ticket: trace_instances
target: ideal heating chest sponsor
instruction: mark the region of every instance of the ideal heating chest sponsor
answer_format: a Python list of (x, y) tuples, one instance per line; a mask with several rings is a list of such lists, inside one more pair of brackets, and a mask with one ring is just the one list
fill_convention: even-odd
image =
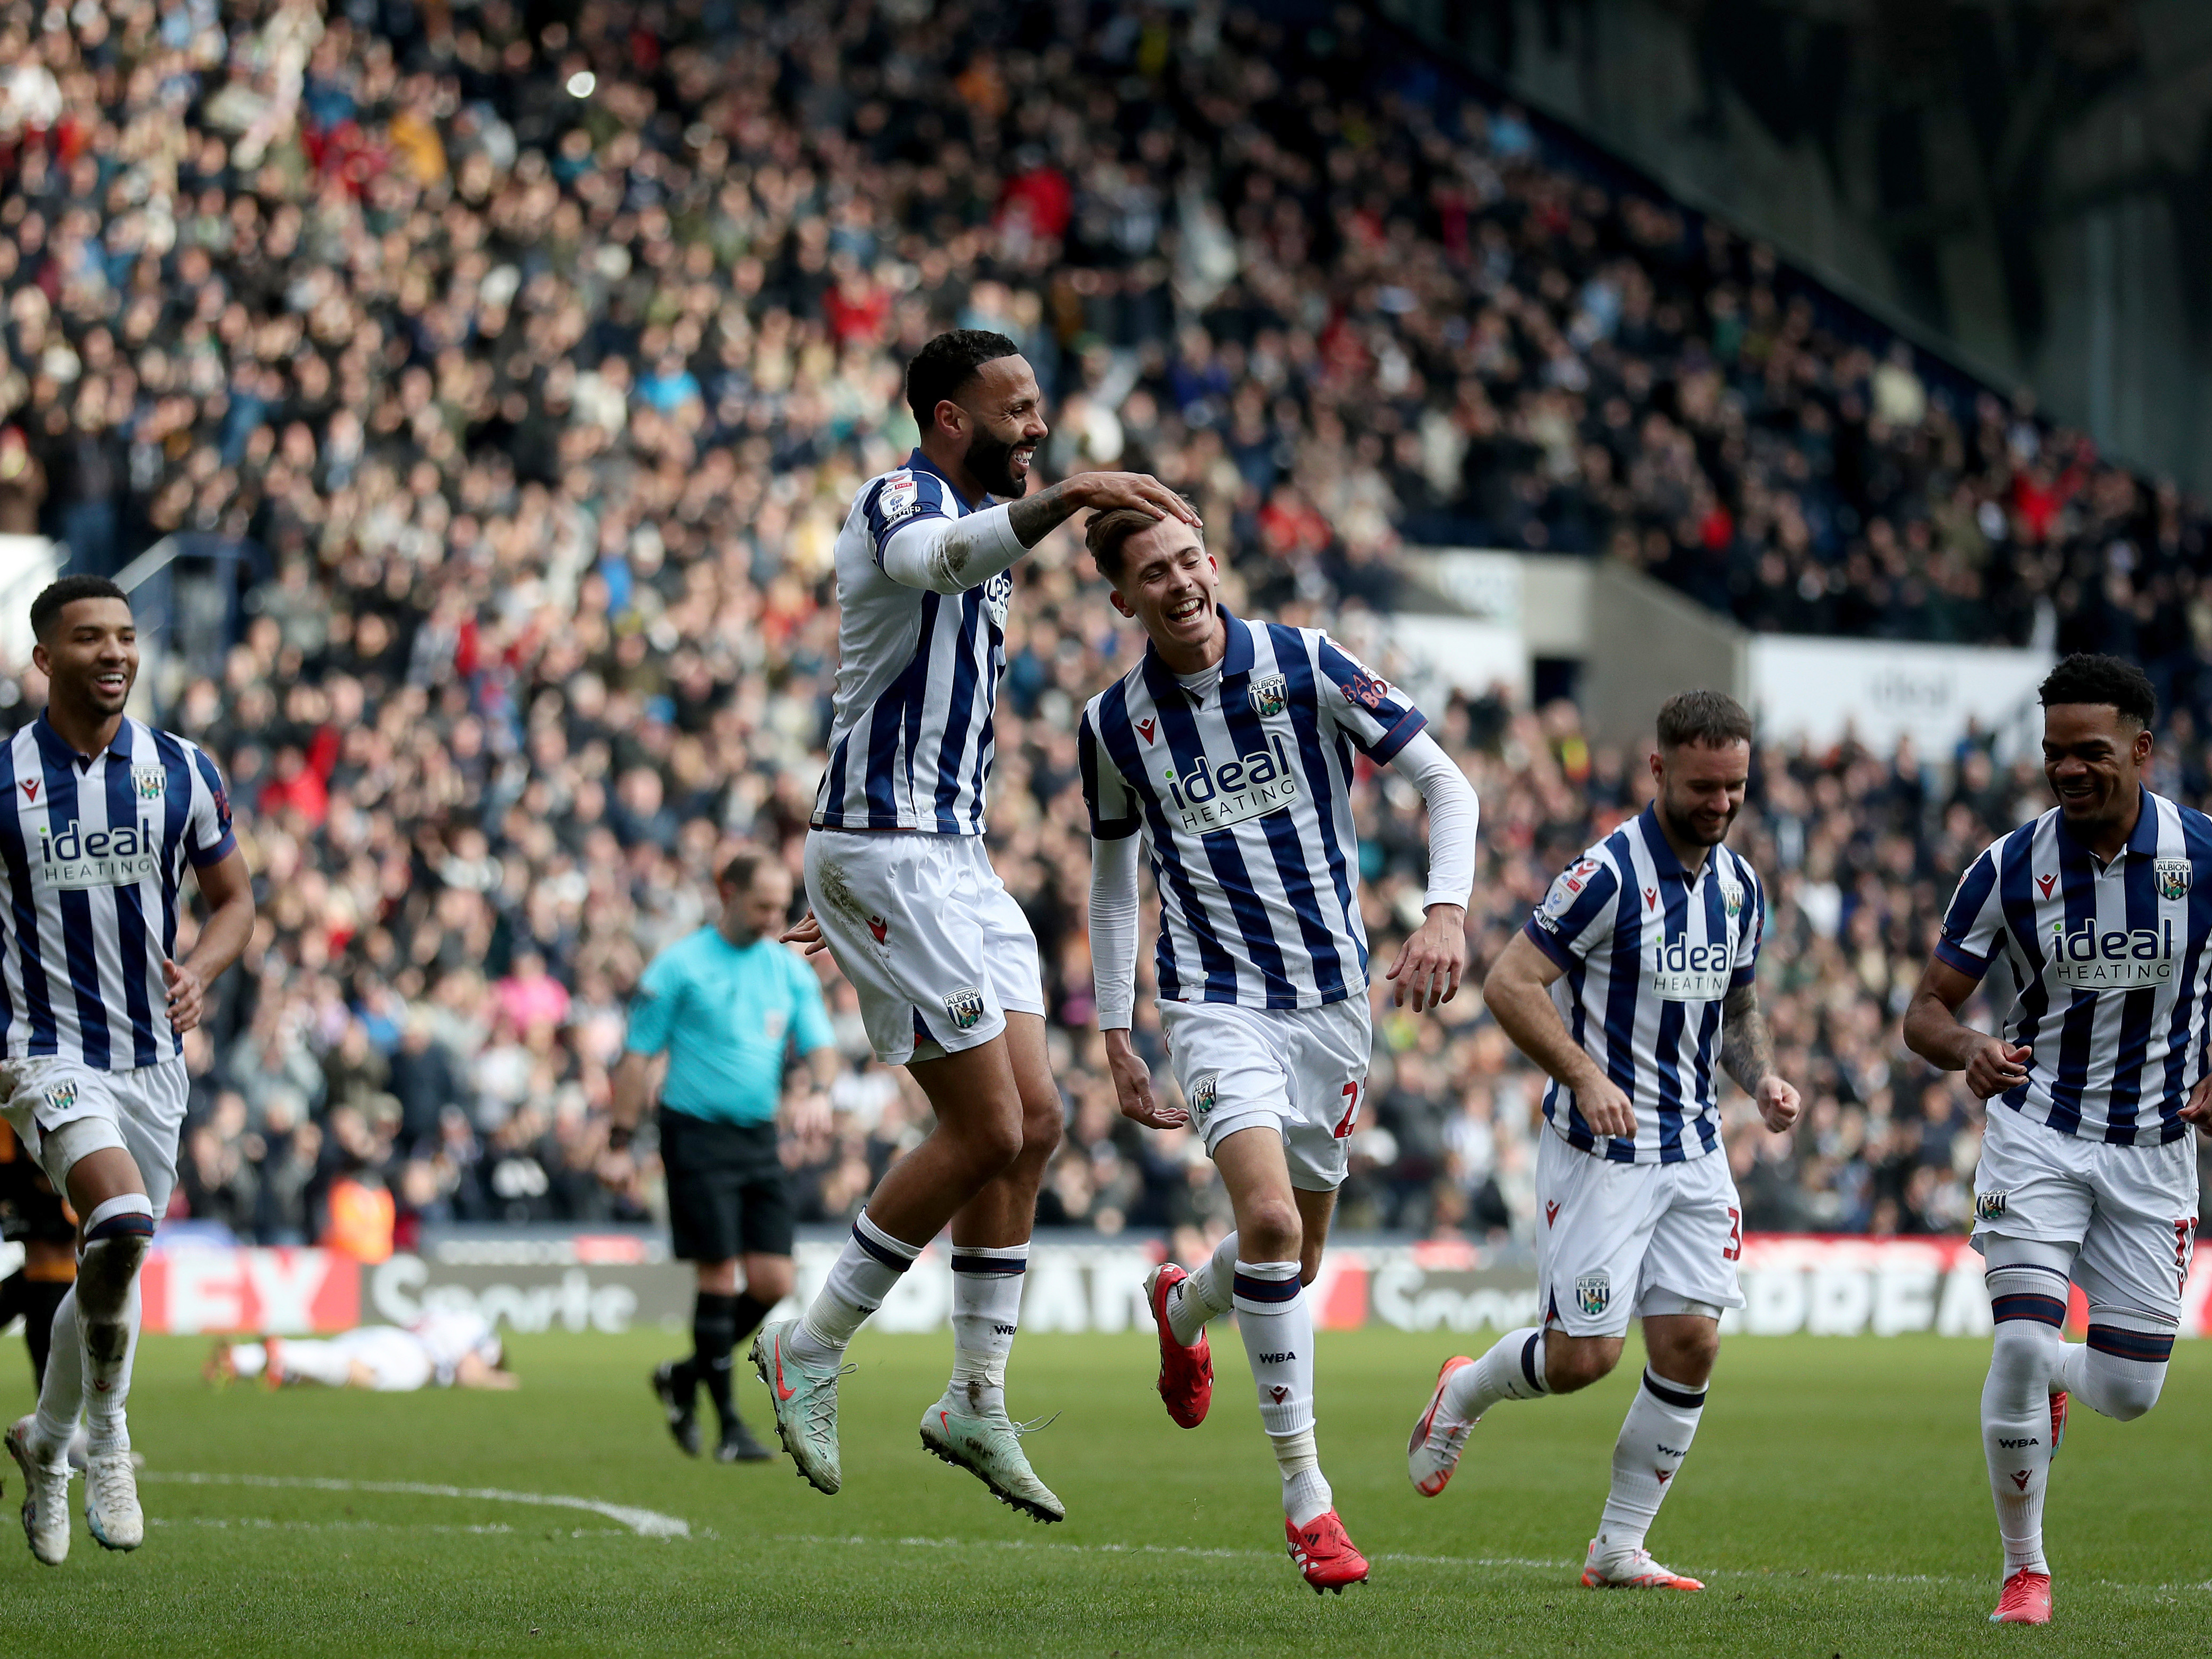
[(161, 872), (161, 843), (151, 822), (142, 819), (138, 823), (86, 831), (74, 820), (56, 831), (42, 825), (36, 834), (37, 859), (30, 872), (36, 889), (77, 890), (102, 887), (127, 885), (158, 878)]
[(1231, 826), (1279, 810), (1289, 805), (1299, 793), (1298, 775), (1291, 764), (1282, 732), (1272, 733), (1267, 747), (1212, 767), (1202, 753), (1182, 774), (1170, 769), (1162, 779), (1170, 801), (1185, 830), (1201, 831)]
[(2065, 923), (2056, 920), (2051, 924), (2051, 971), (2057, 982), (2078, 990), (2153, 988), (2172, 981), (2179, 956), (2173, 923), (2168, 919), (2154, 928), (2100, 931), (2094, 921), (2084, 919), (2069, 931)]

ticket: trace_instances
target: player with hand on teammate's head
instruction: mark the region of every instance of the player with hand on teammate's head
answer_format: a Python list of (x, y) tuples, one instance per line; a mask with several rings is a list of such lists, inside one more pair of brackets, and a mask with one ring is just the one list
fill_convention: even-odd
[[(36, 1559), (58, 1565), (70, 1548), (68, 1446), (82, 1416), (88, 1433), (86, 1515), (94, 1538), (109, 1549), (135, 1549), (144, 1538), (125, 1413), (138, 1325), (137, 1273), (172, 1190), (188, 1090), (181, 1036), (202, 1018), (208, 985), (238, 957), (254, 925), (250, 877), (231, 830), (228, 801), (214, 764), (193, 744), (125, 715), (140, 658), (129, 598), (106, 578), (71, 575), (48, 586), (31, 605), (35, 664), (50, 684), (48, 708), (0, 749), (0, 1110), (79, 1217), (76, 1282), (57, 1307), (37, 1411), (9, 1428), (5, 1442), (29, 1486), (22, 1517)], [(186, 867), (210, 907), (191, 953), (175, 959)]]
[(1721, 1138), (1715, 1063), (1751, 1096), (1768, 1127), (1779, 1133), (1796, 1121), (1800, 1097), (1778, 1073), (1753, 981), (1765, 906), (1751, 866), (1723, 843), (1747, 791), (1753, 727), (1746, 711), (1723, 693), (1692, 690), (1669, 699), (1657, 714), (1652, 805), (1571, 864), (1490, 972), (1484, 999), (1508, 1036), (1552, 1077), (1538, 1158), (1540, 1325), (1508, 1334), (1481, 1359), (1449, 1358), (1408, 1444), (1409, 1475), (1418, 1492), (1434, 1497), (1451, 1478), (1473, 1425), (1497, 1402), (1581, 1390), (1617, 1365), (1631, 1316), (1641, 1316), (1648, 1361), (1613, 1450), (1611, 1488), (1581, 1577), (1584, 1586), (1701, 1589), (1700, 1583), (1659, 1565), (1644, 1546), (1648, 1530), (1689, 1449), (1703, 1410), (1723, 1309), (1743, 1305), (1735, 1264), (1741, 1252), (1741, 1210)]
[(805, 848), (809, 916), (785, 939), (830, 949), (856, 993), (873, 1051), (886, 1064), (905, 1064), (935, 1111), (934, 1128), (883, 1177), (804, 1317), (764, 1326), (750, 1352), (771, 1393), (780, 1436), (805, 1478), (826, 1493), (841, 1486), (836, 1390), (847, 1344), (933, 1237), (951, 1225), (956, 1351), (952, 1379), (920, 1425), (927, 1449), (977, 1475), (1001, 1499), (1043, 1522), (1062, 1519), (1063, 1505), (1032, 1472), (1005, 1404), (1005, 1366), (1016, 1329), (1038, 1188), (1061, 1130), (1061, 1101), (1048, 1063), (1038, 949), (1024, 914), (995, 875), (983, 846), (984, 808), (1015, 562), (1062, 522), (1082, 510), (1121, 507), (1158, 520), (1195, 520), (1188, 504), (1149, 476), (1086, 472), (1028, 494), (1031, 459), (1048, 432), (1035, 374), (1008, 338), (963, 329), (930, 340), (908, 365), (907, 392), (921, 441), (903, 465), (863, 485), (835, 547), (840, 651), (827, 762)]
[[(2141, 781), (2154, 747), (2155, 692), (2140, 668), (2117, 657), (2070, 655), (2042, 684), (2044, 768), (2057, 805), (1990, 847), (1964, 874), (1904, 1024), (1906, 1044), (1935, 1066), (1964, 1073), (1969, 1089), (1989, 1105), (1976, 1182), (1975, 1247), (1983, 1253), (1994, 1322), (1993, 1357), (1981, 1400), (1984, 1444), (2002, 1544), (2005, 1578), (1994, 1621), (2043, 1624), (2051, 1618), (2051, 1580), (2041, 1534), (2048, 1474), (2073, 1397), (2122, 1421), (2142, 1416), (2158, 1400), (2179, 1319), (2197, 1218), (2197, 1175), (2189, 1127), (2212, 1125), (2212, 1079), (2205, 1061), (2212, 990), (2212, 817), (2150, 792)], [(2089, 1305), (2086, 1343), (2063, 1340), (2070, 1284), (2081, 1285)], [(1984, 989), (1999, 1030), (1984, 1033), (1957, 1018), (1978, 987)]]
[[(1194, 1127), (1216, 1164), (1234, 1208), (1236, 1227), (1193, 1274), (1165, 1263), (1146, 1282), (1163, 1355), (1158, 1388), (1176, 1422), (1195, 1427), (1209, 1407), (1212, 1368), (1204, 1326), (1234, 1306), (1279, 1469), (1291, 1555), (1317, 1592), (1365, 1579), (1369, 1567), (1345, 1532), (1318, 1462), (1315, 1434), (1313, 1310), (1304, 1292), (1316, 1275), (1370, 1060), (1369, 959), (1359, 899), (1352, 752), (1394, 768), (1421, 790), (1430, 811), (1430, 864), (1425, 917), (1388, 970), (1396, 1003), (1423, 1012), (1455, 996), (1465, 960), (1465, 905), (1472, 886), (1478, 805), (1473, 791), (1405, 696), (1318, 630), (1243, 621), (1218, 603), (1218, 570), (1194, 524), (1124, 509), (1093, 517), (1085, 537), (1118, 612), (1139, 622), (1149, 641), (1138, 666), (1086, 705), (1079, 728), (1079, 759), (1094, 840), (1090, 933), (1101, 1030), (1121, 1111), (1150, 1127)], [(1133, 1045), (1140, 852), (1152, 868), (1163, 912), (1156, 959), (1159, 1017), (1186, 1109), (1162, 1106), (1152, 1095), (1149, 1067)]]

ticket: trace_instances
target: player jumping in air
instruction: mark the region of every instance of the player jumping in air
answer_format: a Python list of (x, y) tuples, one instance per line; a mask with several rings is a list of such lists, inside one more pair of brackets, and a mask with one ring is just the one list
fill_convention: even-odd
[(1753, 980), (1765, 912), (1761, 885), (1747, 863), (1722, 844), (1746, 796), (1753, 728), (1748, 714), (1723, 694), (1693, 690), (1669, 699), (1657, 714), (1654, 803), (1571, 865), (1490, 973), (1485, 1000), (1505, 1031), (1552, 1078), (1538, 1161), (1540, 1325), (1508, 1334), (1481, 1359), (1449, 1358), (1409, 1443), (1409, 1475), (1417, 1491), (1435, 1497), (1452, 1477), (1472, 1427), (1496, 1402), (1581, 1390), (1615, 1368), (1632, 1315), (1642, 1317), (1648, 1363), (1613, 1450), (1611, 1488), (1581, 1577), (1584, 1586), (1701, 1589), (1702, 1584), (1658, 1565), (1644, 1547), (1646, 1534), (1695, 1435), (1717, 1352), (1721, 1310), (1743, 1305), (1737, 1282), (1741, 1212), (1723, 1151), (1716, 1101), (1716, 1065), (1750, 1094), (1771, 1130), (1787, 1130), (1799, 1114), (1798, 1091), (1778, 1076)]
[[(1164, 1263), (1146, 1282), (1164, 1358), (1158, 1388), (1175, 1421), (1192, 1428), (1207, 1414), (1212, 1381), (1206, 1323), (1234, 1306), (1279, 1468), (1290, 1553), (1316, 1592), (1365, 1580), (1369, 1569), (1337, 1516), (1315, 1443), (1313, 1313), (1303, 1290), (1316, 1275), (1370, 1064), (1368, 953), (1358, 892), (1359, 856), (1352, 805), (1353, 750), (1395, 769), (1421, 789), (1431, 816), (1426, 915), (1389, 969), (1398, 1003), (1430, 1010), (1455, 995), (1465, 959), (1465, 905), (1472, 886), (1478, 806), (1474, 793), (1405, 697), (1317, 630), (1243, 622), (1218, 605), (1217, 565), (1191, 523), (1124, 509), (1092, 518), (1085, 538), (1120, 613), (1139, 621), (1150, 641), (1139, 665), (1087, 705), (1079, 729), (1079, 757), (1094, 841), (1090, 927), (1100, 1024), (1121, 1111), (1150, 1127), (1196, 1127), (1231, 1199), (1237, 1226), (1194, 1274)], [(1162, 902), (1156, 969), (1164, 1036), (1188, 1111), (1156, 1103), (1146, 1064), (1133, 1048), (1140, 846)]]
[[(2204, 1061), (2212, 990), (2212, 818), (2148, 791), (2141, 780), (2154, 748), (2154, 690), (2140, 669), (2115, 657), (2077, 655), (2062, 660), (2042, 684), (2045, 770), (2058, 805), (1990, 846), (1965, 873), (1905, 1021), (1905, 1041), (1933, 1065), (1959, 1072), (1990, 1109), (1976, 1181), (1975, 1247), (1983, 1252), (1996, 1334), (1981, 1405), (1984, 1443), (2002, 1544), (2005, 1579), (1993, 1621), (2043, 1625), (2051, 1615), (2051, 1579), (2041, 1535), (2050, 1461), (2060, 1444), (2071, 1397), (2122, 1421), (2141, 1417), (2158, 1401), (2179, 1322), (2197, 1223), (2197, 1176), (2189, 1126), (2212, 1123), (2212, 1085)], [(1989, 1035), (1960, 1023), (1956, 1012), (1983, 985), (2002, 1034)], [(2063, 1342), (2069, 1283), (2081, 1286), (2089, 1306), (2086, 1343)]]
[(1178, 496), (1141, 474), (1085, 473), (1026, 495), (1031, 457), (1048, 432), (1033, 370), (1003, 335), (959, 330), (928, 342), (908, 367), (907, 393), (922, 437), (906, 465), (864, 485), (835, 547), (840, 650), (829, 757), (805, 850), (810, 917), (785, 938), (828, 947), (856, 992), (874, 1053), (887, 1064), (904, 1064), (933, 1103), (936, 1127), (878, 1185), (820, 1291), (802, 1317), (763, 1327), (750, 1354), (770, 1392), (781, 1438), (804, 1476), (824, 1493), (840, 1488), (836, 1388), (847, 1344), (927, 1243), (951, 1224), (956, 1354), (952, 1381), (920, 1425), (927, 1449), (977, 1475), (999, 1498), (1043, 1522), (1062, 1519), (1062, 1504), (1033, 1474), (1004, 1405), (1004, 1371), (1018, 1319), (1038, 1186), (1060, 1132), (1061, 1100), (1048, 1069), (1038, 949), (1024, 915), (995, 875), (983, 847), (984, 805), (1014, 562), (1060, 523), (1085, 508), (1128, 508), (1156, 520), (1194, 517)]
[[(131, 605), (122, 591), (104, 578), (73, 575), (47, 586), (31, 605), (35, 662), (50, 683), (49, 707), (0, 750), (0, 1022), (5, 1022), (0, 1109), (80, 1218), (76, 1283), (56, 1309), (37, 1411), (7, 1430), (6, 1443), (27, 1483), (22, 1517), (33, 1555), (51, 1565), (64, 1560), (70, 1546), (68, 1446), (82, 1414), (88, 1433), (85, 1518), (94, 1540), (111, 1549), (136, 1549), (144, 1539), (125, 1412), (139, 1319), (137, 1273), (171, 1193), (188, 1088), (181, 1036), (201, 1019), (208, 985), (238, 957), (254, 925), (250, 878), (231, 830), (228, 799), (213, 763), (191, 744), (124, 714), (140, 660)], [(183, 961), (175, 959), (185, 871), (189, 864), (211, 909)]]

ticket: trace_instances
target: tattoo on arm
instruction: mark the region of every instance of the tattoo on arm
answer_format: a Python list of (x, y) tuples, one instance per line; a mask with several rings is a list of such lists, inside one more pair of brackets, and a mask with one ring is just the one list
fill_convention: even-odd
[(1771, 1037), (1758, 1003), (1755, 986), (1747, 984), (1731, 993), (1723, 1002), (1721, 1062), (1723, 1070), (1748, 1094), (1754, 1093), (1759, 1081), (1776, 1070)]
[(1024, 548), (1032, 548), (1078, 510), (1063, 481), (1028, 495), (1010, 504), (1008, 523), (1015, 536)]

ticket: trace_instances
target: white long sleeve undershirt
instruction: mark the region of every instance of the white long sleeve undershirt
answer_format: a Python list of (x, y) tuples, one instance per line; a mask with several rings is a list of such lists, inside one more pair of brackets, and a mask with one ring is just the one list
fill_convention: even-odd
[(1027, 551), (1011, 528), (1009, 506), (1000, 505), (957, 520), (934, 516), (920, 519), (894, 531), (883, 552), (882, 568), (895, 580), (909, 586), (951, 595), (977, 586), (1010, 567)]
[[(1134, 833), (1113, 839), (1092, 838), (1093, 870), (1089, 903), (1089, 926), (1094, 992), (1101, 1030), (1127, 1030), (1133, 1025), (1138, 949), (1139, 836)], [(1430, 865), (1424, 908), (1442, 902), (1465, 907), (1472, 893), (1480, 807), (1476, 793), (1440, 744), (1425, 731), (1412, 738), (1389, 764), (1421, 791), (1428, 809)]]

